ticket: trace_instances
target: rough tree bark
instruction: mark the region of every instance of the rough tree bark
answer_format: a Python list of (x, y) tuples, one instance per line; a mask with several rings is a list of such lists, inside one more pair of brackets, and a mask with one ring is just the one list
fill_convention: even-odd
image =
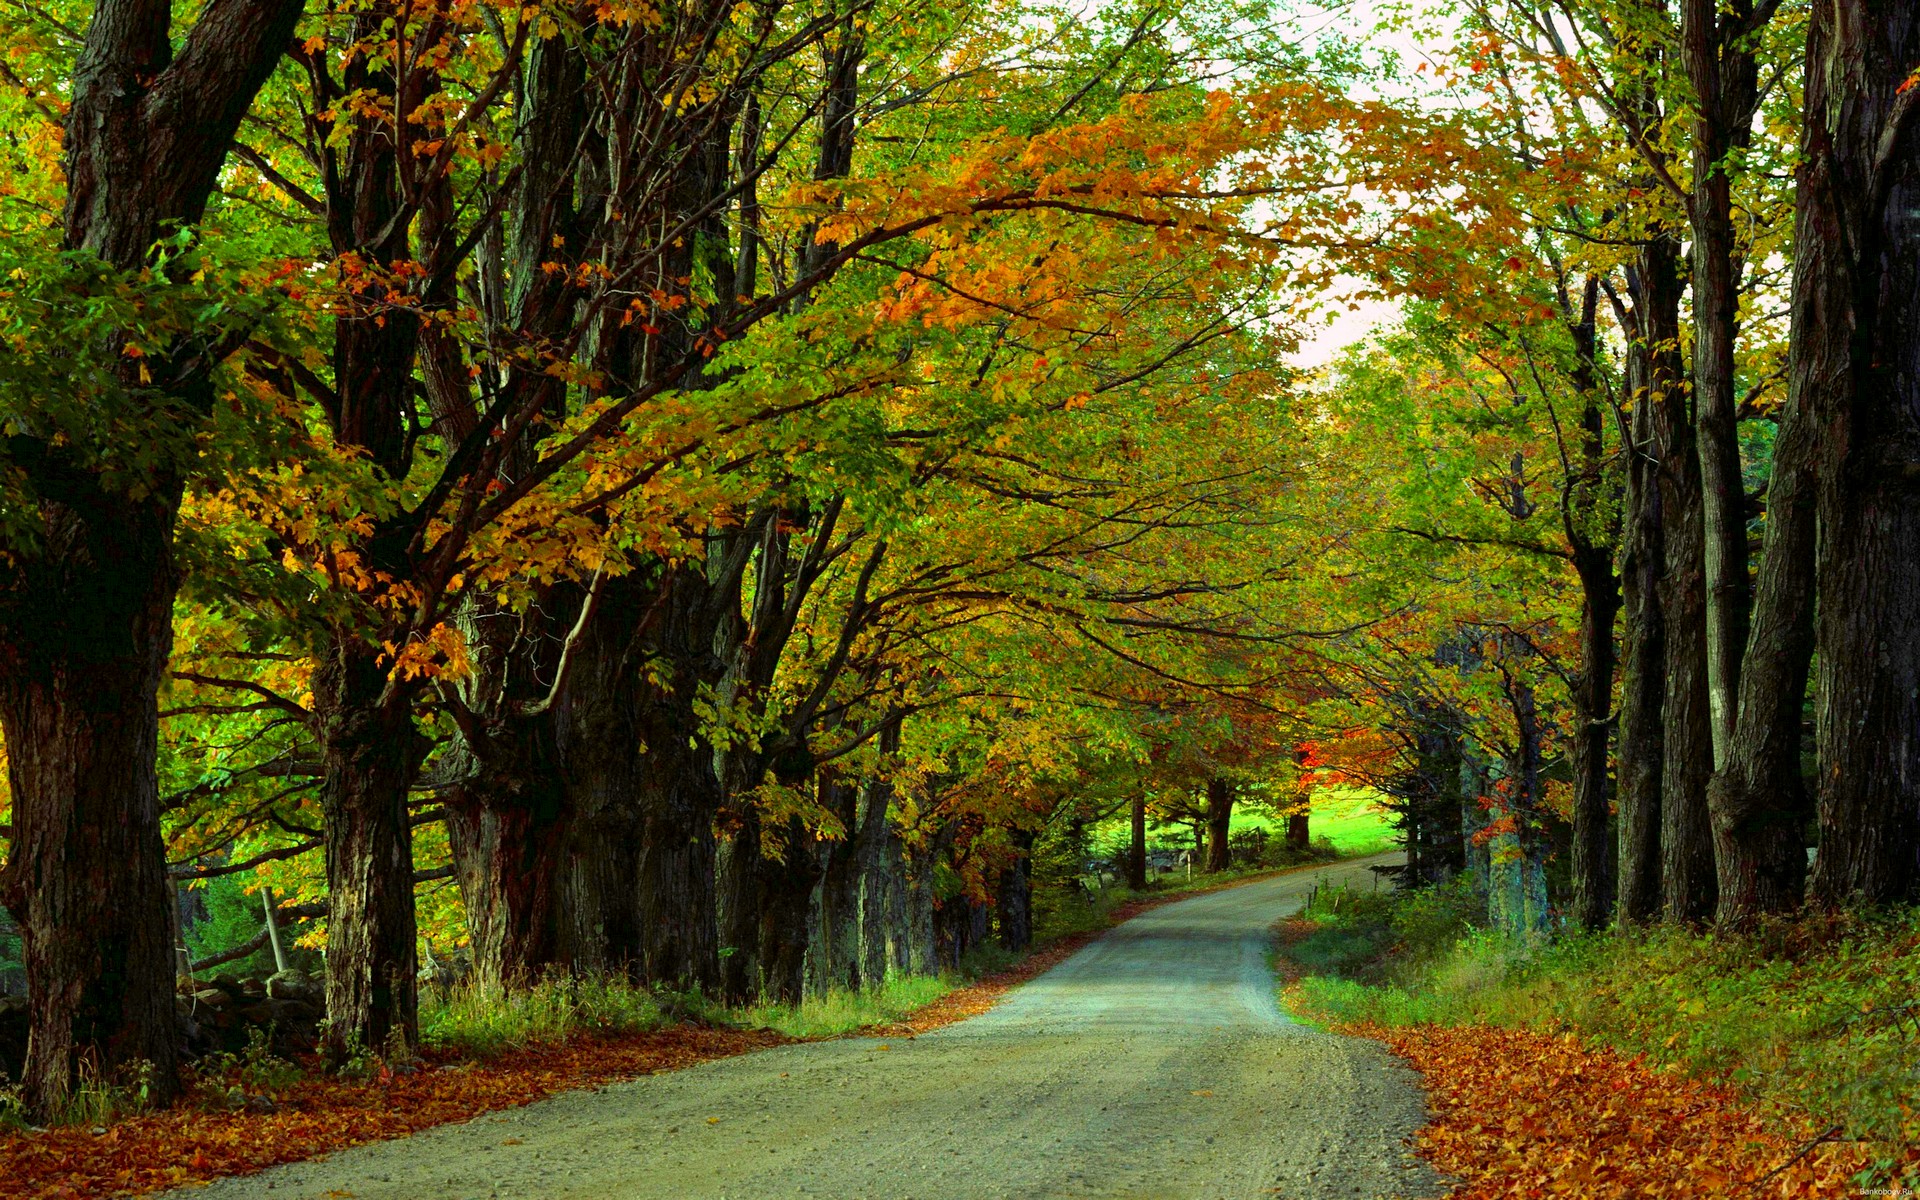
[(1834, 0), (1815, 6), (1807, 50), (1805, 153), (1815, 177), (1801, 195), (1807, 218), (1797, 229), (1796, 262), (1825, 312), (1798, 348), (1823, 384), (1804, 398), (1820, 414), (1817, 581), (1819, 812), (1820, 847), (1812, 879), (1812, 895), (1824, 905), (1920, 900), (1920, 590), (1920, 142), (1915, 141), (1920, 95), (1910, 78), (1920, 60), (1920, 8), (1891, 0)]
[(1231, 817), (1235, 797), (1232, 783), (1222, 778), (1209, 778), (1206, 783), (1207, 807), (1206, 817), (1207, 825), (1206, 872), (1226, 871), (1231, 866), (1230, 839)]
[(1610, 831), (1611, 783), (1609, 767), (1615, 663), (1614, 627), (1621, 604), (1620, 580), (1613, 567), (1613, 547), (1618, 538), (1616, 497), (1610, 491), (1617, 479), (1606, 471), (1602, 400), (1598, 385), (1598, 276), (1588, 275), (1577, 316), (1571, 327), (1576, 358), (1572, 381), (1580, 401), (1576, 446), (1567, 460), (1575, 467), (1563, 497), (1562, 522), (1582, 596), (1578, 673), (1572, 684), (1575, 727), (1571, 740), (1574, 789), (1572, 863), (1574, 921), (1594, 931), (1607, 923), (1614, 895)]
[(1010, 951), (1023, 951), (1031, 942), (1033, 933), (1031, 855), (1036, 836), (1032, 830), (1014, 829), (1009, 839), (1016, 856), (1001, 871), (997, 886), (996, 905), (1001, 946)]
[[(139, 1063), (149, 1064), (148, 1097), (164, 1104), (178, 1092), (164, 853), (157, 808), (157, 693), (171, 646), (171, 604), (178, 582), (171, 546), (186, 464), (168, 464), (130, 490), (44, 432), (21, 429), (9, 438), (8, 453), (35, 494), (41, 538), (35, 547), (5, 547), (15, 565), (0, 592), (0, 724), (8, 748), (14, 825), (0, 896), (20, 921), (32, 1006), (29, 1054), (23, 1082), (30, 1111), (49, 1118), (66, 1102), (83, 1059), (110, 1076)], [(67, 189), (63, 242), (123, 271), (143, 266), (162, 233), (200, 221), (240, 121), (288, 43), (302, 6), (295, 0), (210, 0), (174, 51), (168, 0), (103, 0), (95, 6), (74, 70), (65, 137)], [(162, 422), (208, 411), (216, 347), (190, 344), (149, 358), (145, 382), (115, 346), (101, 348), (127, 369), (137, 403)]]
[(1708, 789), (1718, 868), (1718, 923), (1739, 928), (1760, 914), (1791, 911), (1801, 903), (1806, 871), (1804, 828), (1811, 809), (1801, 769), (1802, 726), (1814, 639), (1814, 574), (1817, 532), (1815, 459), (1820, 438), (1821, 406), (1845, 384), (1850, 367), (1851, 316), (1847, 272), (1836, 269), (1830, 250), (1833, 181), (1820, 134), (1810, 122), (1796, 179), (1796, 240), (1804, 246), (1795, 261), (1788, 390), (1767, 491), (1767, 534), (1755, 592), (1752, 628), (1740, 675), (1739, 705), (1733, 739)]
[(1666, 625), (1666, 689), (1662, 706), (1664, 728), (1660, 822), (1662, 912), (1665, 919), (1685, 923), (1706, 920), (1714, 911), (1716, 882), (1712, 840), (1705, 795), (1713, 760), (1707, 689), (1707, 642), (1699, 467), (1685, 393), (1678, 389), (1655, 407), (1654, 424), (1661, 460), (1661, 513), (1664, 520), (1665, 569), (1660, 588), (1660, 605)]
[(1134, 798), (1131, 804), (1130, 821), (1130, 840), (1126, 866), (1126, 878), (1128, 887), (1134, 890), (1145, 890), (1147, 874), (1146, 821), (1146, 800), (1143, 794)]
[(326, 1048), (337, 1061), (360, 1049), (382, 1052), (398, 1040), (417, 1045), (417, 971), (411, 831), (406, 799), (428, 744), (415, 727), (405, 690), (392, 689), (378, 649), (346, 634), (330, 645), (314, 672), (315, 712), (322, 725), (328, 911)]
[(1622, 559), (1620, 573), (1625, 627), (1618, 763), (1618, 808), (1617, 919), (1641, 924), (1657, 918), (1662, 910), (1662, 802), (1665, 747), (1667, 624), (1661, 600), (1666, 551), (1658, 413), (1683, 388), (1679, 344), (1681, 285), (1679, 247), (1671, 237), (1655, 230), (1637, 253), (1632, 277), (1627, 389), (1631, 404)]
[(1723, 765), (1732, 741), (1739, 693), (1739, 671), (1747, 640), (1750, 603), (1744, 479), (1738, 441), (1738, 402), (1735, 358), (1739, 291), (1742, 267), (1734, 221), (1732, 180), (1740, 153), (1748, 146), (1760, 85), (1754, 38), (1766, 19), (1749, 0), (1682, 0), (1681, 54), (1695, 96), (1692, 136), (1693, 182), (1689, 205), (1692, 234), (1692, 307), (1694, 315), (1694, 404), (1701, 485), (1702, 567), (1704, 574), (1705, 656), (1713, 768)]
[(846, 836), (822, 843), (819, 891), (818, 939), (813, 947), (813, 989), (821, 995), (836, 989), (855, 991), (860, 987), (858, 940), (858, 788), (823, 770), (820, 781), (821, 806), (838, 818)]

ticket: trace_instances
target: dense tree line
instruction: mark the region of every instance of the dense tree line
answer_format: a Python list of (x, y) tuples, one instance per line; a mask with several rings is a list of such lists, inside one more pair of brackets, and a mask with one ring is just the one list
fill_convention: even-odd
[[(104, 0), (24, 9), (7, 36), (0, 315), (0, 720), (8, 766), (0, 897), (17, 922), (34, 1017), (24, 1092), (36, 1113), (57, 1113), (81, 1073), (144, 1070), (157, 1100), (176, 1088), (177, 888), (238, 875), (270, 889), (326, 962), (327, 1050), (337, 1060), (415, 1042), (422, 957), (457, 947), (479, 987), (512, 988), (554, 971), (779, 1000), (950, 964), (971, 944), (1030, 936), (1032, 866), (1104, 815), (1132, 817), (1131, 872), (1144, 873), (1147, 809), (1206, 831), (1208, 866), (1225, 866), (1236, 798), (1297, 814), (1300, 789), (1332, 774), (1375, 781), (1402, 814), (1414, 880), (1474, 869), (1508, 925), (1747, 919), (1801, 905), (1915, 900), (1913, 429), (1915, 19), (1899, 4), (1481, 4), (1414, 34), (1436, 51), (1414, 64), (1357, 30), (1311, 33), (1259, 3), (1125, 4), (1100, 11), (925, 3), (500, 5), (478, 0), (213, 1), (188, 15), (164, 0)], [(1405, 305), (1405, 322), (1315, 379), (1284, 365), (1319, 300), (1343, 281)]]

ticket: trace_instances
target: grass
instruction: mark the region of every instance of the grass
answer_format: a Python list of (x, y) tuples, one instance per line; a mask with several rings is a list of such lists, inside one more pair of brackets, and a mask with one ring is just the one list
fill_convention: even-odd
[(422, 996), (420, 1016), (421, 1040), (425, 1048), (452, 1052), (466, 1058), (484, 1059), (535, 1044), (558, 1042), (576, 1033), (614, 1035), (662, 1029), (679, 1016), (677, 999), (615, 977), (553, 975), (525, 987), (472, 984)]
[(656, 990), (618, 978), (551, 976), (529, 987), (511, 988), (465, 985), (421, 999), (421, 1036), (423, 1047), (481, 1061), (534, 1045), (558, 1043), (576, 1034), (608, 1036), (654, 1031), (685, 1019), (733, 1028), (767, 1030), (800, 1040), (828, 1038), (895, 1021), (964, 984), (961, 976), (891, 976), (880, 988), (853, 992), (842, 989), (806, 998), (797, 1005), (761, 1003), (737, 1007), (722, 1006), (695, 995)]
[[(1391, 815), (1380, 806), (1382, 796), (1371, 788), (1349, 785), (1324, 785), (1312, 792), (1309, 826), (1313, 841), (1327, 840), (1341, 857), (1361, 857), (1394, 849), (1396, 832)], [(1271, 839), (1284, 836), (1286, 820), (1242, 804), (1232, 813), (1231, 832), (1236, 834), (1255, 829), (1266, 829)], [(1116, 816), (1091, 828), (1092, 842), (1108, 854), (1124, 846), (1128, 835), (1126, 818)], [(1192, 845), (1184, 826), (1159, 830), (1150, 837), (1150, 846), (1157, 849), (1177, 849)]]
[(961, 985), (956, 976), (893, 975), (879, 988), (853, 992), (838, 989), (826, 995), (805, 997), (798, 1005), (759, 1003), (729, 1012), (730, 1017), (751, 1028), (768, 1029), (796, 1039), (819, 1039), (851, 1033), (865, 1027), (894, 1022), (931, 1003)]
[(1490, 1025), (1562, 1032), (1734, 1088), (1749, 1099), (1867, 1139), (1879, 1147), (1881, 1176), (1912, 1186), (1920, 1176), (1920, 910), (1779, 920), (1743, 935), (1665, 928), (1617, 934), (1566, 934), (1554, 940), (1505, 937), (1476, 927), (1476, 900), (1464, 883), (1412, 897), (1328, 895), (1284, 941), (1280, 955), (1299, 978), (1287, 997), (1296, 1012), (1323, 1023)]

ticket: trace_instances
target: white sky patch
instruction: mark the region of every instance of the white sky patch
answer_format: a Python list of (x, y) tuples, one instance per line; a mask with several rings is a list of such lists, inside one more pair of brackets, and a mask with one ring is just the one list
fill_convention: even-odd
[(1332, 318), (1309, 340), (1287, 357), (1288, 365), (1302, 369), (1315, 369), (1327, 366), (1345, 349), (1366, 339), (1399, 319), (1401, 312), (1398, 303), (1377, 299), (1353, 300), (1351, 309), (1346, 303), (1337, 303), (1322, 319)]

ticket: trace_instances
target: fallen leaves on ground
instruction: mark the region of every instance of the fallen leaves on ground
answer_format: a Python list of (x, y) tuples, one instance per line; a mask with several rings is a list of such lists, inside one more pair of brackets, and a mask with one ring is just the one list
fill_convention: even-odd
[(684, 1026), (615, 1038), (579, 1037), (564, 1044), (515, 1051), (482, 1064), (429, 1059), (422, 1071), (385, 1074), (366, 1083), (321, 1077), (297, 1083), (280, 1095), (274, 1113), (209, 1112), (190, 1099), (172, 1110), (121, 1120), (97, 1135), (77, 1126), (35, 1134), (0, 1134), (0, 1197), (91, 1198), (128, 1195), (242, 1174), (360, 1144), (405, 1136), (420, 1130), (530, 1103), (556, 1093), (671, 1070), (788, 1041), (774, 1033)]
[(1858, 1145), (1822, 1140), (1818, 1130), (1784, 1132), (1738, 1102), (1731, 1093), (1607, 1049), (1588, 1046), (1572, 1035), (1483, 1026), (1449, 1027), (1427, 1025), (1396, 1028), (1362, 1025), (1341, 1031), (1378, 1039), (1414, 1066), (1425, 1079), (1433, 1121), (1416, 1138), (1420, 1154), (1462, 1181), (1453, 1200), (1547, 1197), (1616, 1198), (1841, 1197), (1861, 1194), (1852, 1177), (1866, 1162)]

